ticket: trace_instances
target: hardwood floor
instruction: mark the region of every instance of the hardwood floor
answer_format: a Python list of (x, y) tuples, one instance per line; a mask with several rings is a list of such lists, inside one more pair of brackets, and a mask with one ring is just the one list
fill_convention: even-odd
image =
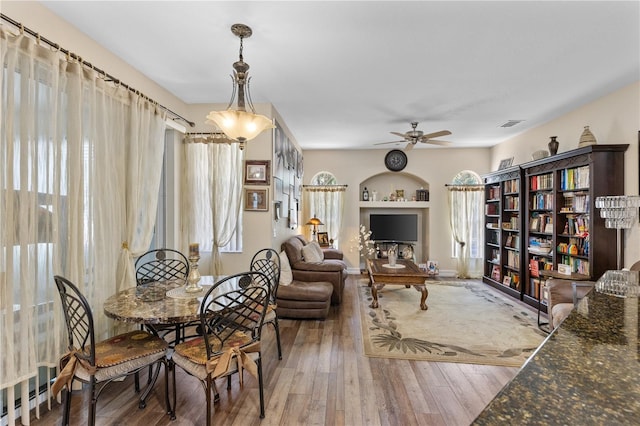
[[(517, 372), (518, 368), (493, 366), (370, 358), (363, 356), (356, 290), (356, 277), (349, 276), (342, 305), (331, 308), (329, 319), (322, 321), (280, 320), (283, 351), (283, 359), (278, 361), (274, 330), (268, 326), (263, 333), (263, 351), (266, 417), (260, 420), (257, 380), (245, 373), (244, 389), (239, 389), (237, 375), (233, 376), (232, 389), (227, 392), (225, 379), (218, 382), (221, 398), (215, 405), (214, 425), (468, 425), (495, 395)], [(110, 385), (98, 400), (97, 425), (205, 425), (204, 391), (199, 382), (177, 368), (177, 420), (172, 422), (164, 412), (164, 391), (163, 372), (144, 409), (138, 410), (131, 379)], [(73, 399), (71, 424), (86, 424), (87, 407), (86, 392), (76, 392)], [(32, 410), (31, 425), (61, 425), (62, 407), (55, 402), (51, 411), (41, 408), (41, 419), (35, 419)]]

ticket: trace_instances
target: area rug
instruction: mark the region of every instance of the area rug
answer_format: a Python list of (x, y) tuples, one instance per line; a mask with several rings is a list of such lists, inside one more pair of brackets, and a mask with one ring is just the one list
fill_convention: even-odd
[(428, 310), (419, 310), (420, 293), (413, 288), (396, 285), (388, 285), (378, 292), (379, 308), (370, 308), (372, 296), (366, 280), (358, 280), (358, 290), (364, 349), (365, 356), (377, 357), (508, 366), (521, 366), (542, 342), (547, 335), (537, 328), (537, 319), (535, 311), (477, 281), (440, 281), (427, 283), (429, 295), (427, 300)]

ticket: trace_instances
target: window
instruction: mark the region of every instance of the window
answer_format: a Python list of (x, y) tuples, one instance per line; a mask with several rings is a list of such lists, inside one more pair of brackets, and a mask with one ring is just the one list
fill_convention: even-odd
[(453, 229), (452, 236), (452, 257), (458, 258), (462, 257), (460, 240), (464, 240), (467, 251), (468, 258), (473, 259), (479, 259), (483, 257), (482, 251), (483, 233), (483, 223), (482, 204), (483, 202), (482, 181), (481, 177), (475, 172), (470, 170), (463, 170), (454, 176), (452, 183), (449, 187), (451, 201), (462, 208), (454, 210), (462, 214), (452, 218), (452, 224), (457, 223), (457, 229)]
[(311, 180), (311, 185), (305, 186), (305, 198), (306, 196), (304, 218), (318, 217), (323, 223), (321, 230), (328, 233), (328, 238), (333, 241), (335, 245), (339, 244), (339, 237), (342, 224), (342, 214), (344, 203), (344, 194), (347, 186), (338, 184), (334, 175), (329, 172), (323, 171), (313, 176)]

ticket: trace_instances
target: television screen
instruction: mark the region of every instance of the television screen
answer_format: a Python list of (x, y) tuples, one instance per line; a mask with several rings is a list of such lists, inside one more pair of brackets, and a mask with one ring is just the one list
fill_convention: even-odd
[(370, 229), (372, 233), (371, 239), (377, 241), (394, 241), (401, 242), (418, 241), (417, 219), (418, 215), (414, 214), (372, 214), (369, 216), (370, 222)]

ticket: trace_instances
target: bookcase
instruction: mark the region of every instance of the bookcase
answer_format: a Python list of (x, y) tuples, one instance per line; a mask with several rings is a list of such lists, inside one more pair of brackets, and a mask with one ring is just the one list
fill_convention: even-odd
[(483, 281), (516, 297), (520, 298), (522, 293), (521, 234), (522, 203), (520, 198), (522, 177), (522, 169), (516, 166), (483, 176), (483, 180), (485, 187), (485, 256)]
[(594, 207), (596, 198), (600, 196), (624, 194), (624, 154), (629, 145), (592, 145), (521, 165), (524, 175), (524, 193), (526, 198), (524, 239), (523, 254), (523, 301), (536, 306), (541, 299), (540, 290), (549, 275), (540, 272), (544, 270), (557, 272), (562, 269), (572, 279), (595, 280), (609, 269), (616, 269), (616, 251), (610, 249), (616, 238), (616, 230), (606, 228), (598, 210)]
[(522, 164), (516, 167), (483, 175), (485, 190), (485, 263), (483, 281), (533, 306), (541, 307), (540, 291), (547, 277), (561, 269), (568, 273), (567, 279), (595, 280), (609, 269), (616, 269), (615, 229), (607, 229), (599, 211), (594, 207), (595, 199), (600, 196), (624, 194), (624, 154), (629, 145), (592, 145)]

